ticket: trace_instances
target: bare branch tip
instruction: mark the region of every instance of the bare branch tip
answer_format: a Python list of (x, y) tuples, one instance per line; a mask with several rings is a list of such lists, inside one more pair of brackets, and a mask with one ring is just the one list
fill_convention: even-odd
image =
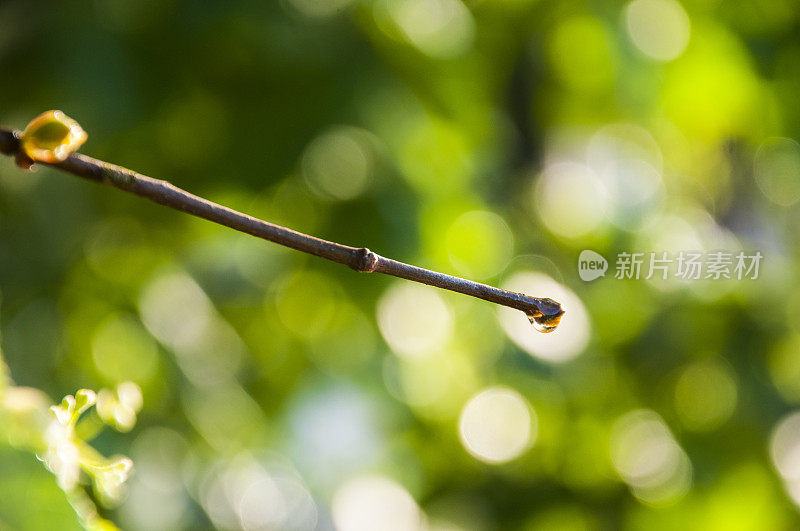
[(549, 333), (556, 329), (564, 312), (559, 303), (547, 298), (535, 298), (385, 258), (365, 247), (355, 248), (324, 240), (245, 215), (189, 193), (165, 181), (150, 178), (125, 168), (75, 153), (87, 136), (77, 123), (59, 111), (47, 111), (32, 121), (24, 132), (0, 128), (0, 153), (16, 157), (21, 167), (27, 168), (35, 162), (55, 167), (72, 174), (95, 182), (108, 184), (158, 203), (208, 220), (260, 238), (346, 265), (359, 272), (369, 273), (377, 272), (457, 292), (523, 311), (537, 330)]

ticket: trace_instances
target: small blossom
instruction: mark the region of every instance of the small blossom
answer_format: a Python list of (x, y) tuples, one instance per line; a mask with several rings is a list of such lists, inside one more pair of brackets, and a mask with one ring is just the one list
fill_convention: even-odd
[(97, 397), (96, 393), (94, 391), (87, 389), (80, 389), (75, 396), (75, 419), (89, 408), (96, 403)]
[(103, 500), (106, 506), (111, 506), (121, 500), (125, 492), (125, 485), (133, 470), (133, 463), (128, 457), (118, 456), (109, 461), (107, 465), (94, 467), (91, 472), (94, 480), (94, 485), (96, 490)]
[(97, 412), (101, 419), (107, 424), (119, 431), (126, 432), (131, 430), (136, 422), (136, 415), (142, 406), (142, 394), (140, 388), (134, 382), (124, 382), (117, 385), (116, 393), (106, 389), (102, 389), (98, 395), (97, 406)]
[(72, 423), (75, 410), (75, 398), (71, 395), (67, 395), (62, 400), (61, 404), (52, 406), (50, 408), (58, 423), (64, 426), (68, 426)]

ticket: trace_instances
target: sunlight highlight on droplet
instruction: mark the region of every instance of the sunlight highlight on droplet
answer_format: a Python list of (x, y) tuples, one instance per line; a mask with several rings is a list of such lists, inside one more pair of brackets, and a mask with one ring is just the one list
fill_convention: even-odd
[(459, 422), (459, 433), (461, 441), (467, 451), (476, 458), (482, 461), (493, 464), (503, 463), (516, 458), (524, 452), (534, 443), (537, 436), (538, 425), (535, 413), (526, 400), (515, 390), (504, 387), (492, 387), (482, 391), (470, 399), (462, 411)]
[(434, 288), (405, 282), (394, 285), (382, 296), (378, 304), (377, 315), (380, 330), (387, 343), (396, 354), (406, 357), (417, 357), (426, 356), (443, 347), (452, 335), (452, 314), (447, 304)]
[(529, 295), (535, 297), (547, 297), (559, 302), (566, 312), (556, 330), (546, 334), (539, 333), (531, 328), (531, 324), (524, 313), (510, 308), (502, 307), (498, 308), (500, 322), (506, 334), (514, 343), (534, 357), (549, 362), (563, 362), (578, 356), (588, 344), (591, 330), (588, 314), (583, 303), (574, 292), (545, 275), (537, 272), (521, 272), (514, 275), (503, 284), (504, 289)]
[(626, 6), (625, 15), (628, 32), (633, 42), (640, 51), (652, 58), (663, 61), (669, 61), (677, 58), (684, 52), (688, 44), (690, 36), (690, 18), (679, 2), (672, 0), (634, 0)]
[(661, 505), (673, 502), (689, 491), (692, 479), (691, 463), (683, 450), (678, 444), (667, 426), (658, 414), (649, 410), (635, 410), (624, 415), (617, 420), (612, 429), (610, 444), (612, 464), (620, 476), (629, 486), (633, 494), (643, 502), (654, 505)]
[(332, 515), (337, 531), (372, 531), (378, 529), (385, 531), (421, 531), (423, 527), (423, 513), (407, 490), (391, 479), (382, 476), (371, 475), (356, 477), (341, 485), (334, 495), (332, 505)]

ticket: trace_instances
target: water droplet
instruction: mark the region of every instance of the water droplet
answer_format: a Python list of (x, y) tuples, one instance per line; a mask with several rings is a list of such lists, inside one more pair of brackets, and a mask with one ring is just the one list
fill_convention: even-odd
[(542, 303), (537, 310), (526, 313), (530, 322), (537, 331), (544, 333), (549, 333), (555, 331), (561, 319), (565, 312), (558, 303), (550, 299), (541, 299)]
[(557, 324), (548, 323), (545, 318), (542, 314), (527, 314), (529, 320), (533, 326), (536, 330), (543, 333), (548, 333), (556, 330)]

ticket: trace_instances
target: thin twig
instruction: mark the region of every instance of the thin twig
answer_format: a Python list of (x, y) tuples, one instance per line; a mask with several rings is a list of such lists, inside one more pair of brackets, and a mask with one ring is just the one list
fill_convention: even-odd
[[(381, 256), (364, 247), (356, 248), (324, 240), (255, 218), (189, 193), (166, 181), (154, 179), (121, 167), (80, 154), (76, 152), (63, 162), (47, 165), (98, 183), (107, 184), (158, 203), (275, 243), (346, 265), (357, 271), (366, 273), (377, 272), (457, 292), (523, 311), (545, 329), (554, 329), (564, 312), (558, 303), (548, 298), (536, 298), (411, 265)], [(20, 149), (20, 132), (0, 128), (0, 152), (7, 155), (16, 155)]]

